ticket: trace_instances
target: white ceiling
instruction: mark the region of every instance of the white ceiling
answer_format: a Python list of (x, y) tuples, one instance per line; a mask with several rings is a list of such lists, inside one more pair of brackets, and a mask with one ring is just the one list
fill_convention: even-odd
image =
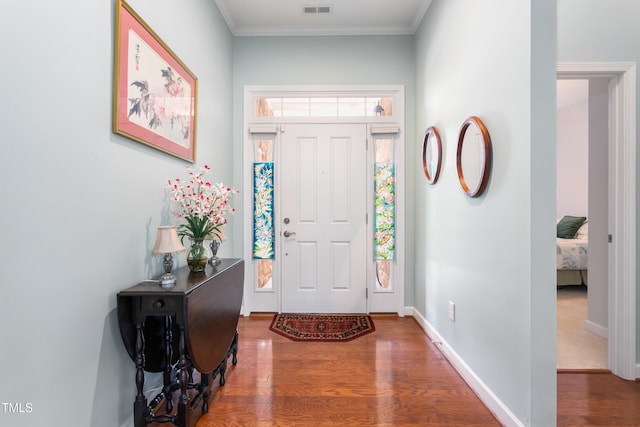
[[(431, 1), (430, 0), (263, 0), (214, 0), (233, 34), (237, 36), (311, 35), (384, 35), (413, 34), (418, 27)], [(304, 7), (330, 7), (330, 13), (303, 13)]]

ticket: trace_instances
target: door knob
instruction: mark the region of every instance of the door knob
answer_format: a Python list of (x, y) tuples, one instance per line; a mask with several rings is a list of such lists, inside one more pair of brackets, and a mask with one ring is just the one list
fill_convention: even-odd
[(289, 237), (296, 234), (295, 232), (285, 231), (283, 233), (284, 237)]

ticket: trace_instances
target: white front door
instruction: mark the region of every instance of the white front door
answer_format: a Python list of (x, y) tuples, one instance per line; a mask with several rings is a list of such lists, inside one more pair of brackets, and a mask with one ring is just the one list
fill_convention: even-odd
[(366, 202), (367, 182), (366, 163), (366, 124), (314, 124), (309, 125), (287, 125), (281, 139), (280, 206), (280, 252), (282, 279), (282, 312), (335, 313), (366, 313)]

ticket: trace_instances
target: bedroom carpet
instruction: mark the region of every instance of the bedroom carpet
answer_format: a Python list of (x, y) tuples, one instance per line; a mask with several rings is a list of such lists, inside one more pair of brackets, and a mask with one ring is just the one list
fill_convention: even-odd
[(585, 330), (584, 325), (587, 313), (587, 289), (582, 286), (567, 286), (558, 290), (557, 307), (557, 369), (607, 369), (607, 340)]

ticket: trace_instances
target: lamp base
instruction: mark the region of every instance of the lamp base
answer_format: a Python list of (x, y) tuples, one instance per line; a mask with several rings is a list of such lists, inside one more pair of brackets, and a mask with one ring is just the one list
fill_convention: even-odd
[(161, 276), (159, 280), (161, 287), (165, 288), (169, 288), (175, 286), (176, 281), (176, 277), (172, 274), (170, 273), (166, 273)]

